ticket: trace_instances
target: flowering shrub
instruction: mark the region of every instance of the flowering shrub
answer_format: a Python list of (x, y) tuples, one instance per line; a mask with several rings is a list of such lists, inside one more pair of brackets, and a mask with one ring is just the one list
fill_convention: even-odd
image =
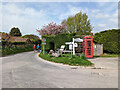
[(53, 23), (53, 22), (45, 26), (42, 26), (44, 27), (40, 30), (36, 30), (38, 31), (40, 35), (56, 35), (64, 32), (64, 25), (56, 25), (56, 23)]

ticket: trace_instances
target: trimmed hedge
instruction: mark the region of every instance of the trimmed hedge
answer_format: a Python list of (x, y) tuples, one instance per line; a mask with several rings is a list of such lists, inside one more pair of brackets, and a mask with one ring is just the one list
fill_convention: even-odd
[(55, 48), (53, 49), (57, 50), (56, 49), (61, 47), (61, 45), (65, 45), (65, 42), (71, 42), (73, 37), (74, 35), (75, 37), (75, 33), (67, 34), (69, 33), (65, 34), (59, 34), (55, 36), (49, 35), (42, 35), (42, 38), (46, 38), (46, 43), (45, 48), (46, 50), (50, 50), (50, 48), (51, 50), (50, 43), (54, 43)]
[(117, 54), (120, 53), (119, 45), (120, 41), (118, 38), (119, 38), (120, 33), (120, 29), (111, 29), (113, 30), (108, 30), (100, 32), (101, 33), (96, 33), (93, 39), (94, 42), (96, 43), (103, 44), (103, 47), (104, 53), (113, 53)]
[(22, 42), (20, 42), (16, 41), (18, 42), (14, 41), (16, 42), (11, 42), (11, 44), (18, 45), (23, 45), (27, 43), (25, 42), (20, 41)]
[(41, 40), (38, 36), (31, 34), (29, 35), (25, 35), (21, 37), (24, 38), (28, 38), (33, 42), (31, 43), (38, 45), (36, 44), (41, 44), (42, 41)]
[(12, 47), (8, 47), (0, 48), (1, 55), (0, 56), (4, 56), (18, 53), (23, 52), (32, 51), (33, 49), (33, 45), (28, 45), (24, 47), (22, 46)]
[[(46, 38), (46, 41), (45, 50), (50, 50), (50, 42), (56, 43), (55, 42), (55, 36), (49, 35), (42, 35), (42, 38)], [(41, 49), (43, 49), (42, 47)]]
[(0, 42), (0, 56), (4, 56), (13, 54), (23, 52), (32, 51), (33, 49), (33, 44), (27, 44), (24, 42), (9, 42), (2, 40), (2, 42)]

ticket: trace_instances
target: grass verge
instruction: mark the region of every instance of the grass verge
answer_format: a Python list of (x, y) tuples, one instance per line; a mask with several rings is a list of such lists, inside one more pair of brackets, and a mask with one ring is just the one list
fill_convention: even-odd
[[(40, 57), (44, 59), (52, 62), (59, 63), (67, 64), (73, 66), (91, 66), (94, 64), (87, 60), (87, 59), (76, 56), (73, 56), (72, 59), (70, 54), (64, 54), (60, 57), (53, 57), (52, 55), (44, 54), (39, 54), (39, 58)], [(83, 56), (82, 55), (82, 57), (83, 57)]]
[(120, 54), (105, 54), (98, 56), (93, 56), (96, 57), (116, 57), (120, 56)]

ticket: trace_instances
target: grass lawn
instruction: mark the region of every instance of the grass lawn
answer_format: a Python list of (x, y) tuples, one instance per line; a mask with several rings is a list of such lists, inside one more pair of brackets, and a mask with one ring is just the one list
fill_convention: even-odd
[(83, 57), (73, 56), (72, 59), (70, 54), (64, 54), (60, 57), (53, 57), (52, 55), (44, 54), (39, 54), (40, 57), (44, 59), (52, 62), (59, 63), (67, 64), (73, 66), (91, 66), (94, 64), (92, 63), (85, 58)]
[(96, 57), (116, 57), (120, 56), (120, 54), (104, 54), (100, 56), (93, 56)]

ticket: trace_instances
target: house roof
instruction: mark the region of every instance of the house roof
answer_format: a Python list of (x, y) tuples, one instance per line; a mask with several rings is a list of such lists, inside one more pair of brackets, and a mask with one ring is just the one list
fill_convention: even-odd
[(11, 36), (6, 33), (0, 33), (0, 41), (2, 39), (9, 42), (26, 42), (26, 41), (31, 39), (28, 38), (16, 37)]
[(11, 36), (6, 33), (0, 33), (0, 39), (8, 40), (10, 37)]
[(29, 39), (28, 38), (16, 37), (10, 37), (8, 41), (13, 42), (25, 42)]

